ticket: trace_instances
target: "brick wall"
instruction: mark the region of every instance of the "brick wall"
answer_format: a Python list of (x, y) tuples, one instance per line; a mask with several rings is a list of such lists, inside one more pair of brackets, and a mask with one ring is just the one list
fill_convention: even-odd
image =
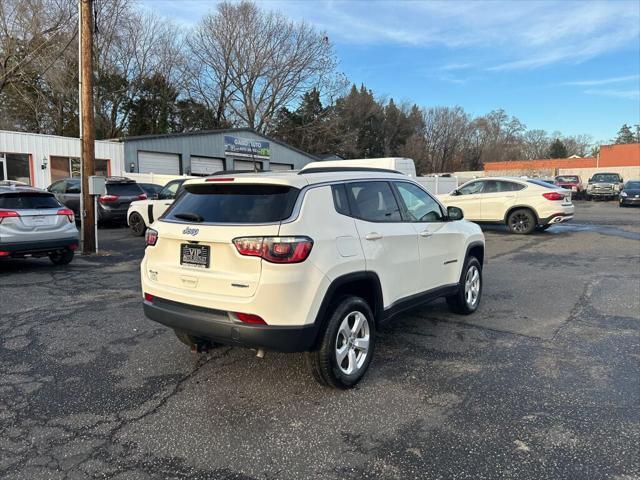
[(596, 167), (596, 158), (592, 157), (587, 157), (583, 158), (549, 159), (522, 161), (498, 162), (488, 162), (484, 164), (484, 171), (493, 173), (495, 171), (519, 171), (554, 170), (560, 168), (592, 168)]
[(640, 143), (635, 143), (633, 144), (603, 145), (600, 148), (599, 167), (618, 166), (640, 166)]

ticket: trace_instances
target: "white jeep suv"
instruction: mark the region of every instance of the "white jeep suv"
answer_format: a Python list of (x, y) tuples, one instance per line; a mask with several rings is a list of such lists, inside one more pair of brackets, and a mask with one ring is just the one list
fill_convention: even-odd
[(173, 328), (179, 339), (197, 351), (219, 343), (286, 352), (306, 352), (311, 370), (318, 382), (338, 388), (350, 388), (362, 378), (372, 359), (377, 326), (406, 309), (443, 296), (453, 311), (467, 315), (477, 309), (481, 299), (484, 237), (478, 225), (462, 220), (462, 212), (456, 207), (447, 210), (417, 183), (396, 171), (371, 168), (307, 168), (299, 172), (257, 173), (212, 177), (184, 182), (184, 192), (146, 234), (147, 247), (140, 269), (146, 317)]

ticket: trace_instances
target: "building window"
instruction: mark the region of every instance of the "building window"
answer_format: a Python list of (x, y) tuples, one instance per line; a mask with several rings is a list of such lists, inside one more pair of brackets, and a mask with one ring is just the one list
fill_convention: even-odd
[[(61, 179), (71, 177), (80, 177), (81, 173), (81, 167), (79, 158), (53, 156), (50, 158), (51, 172), (51, 181), (54, 182)], [(109, 159), (95, 159), (95, 175), (102, 176), (109, 176)]]
[(30, 177), (30, 169), (29, 154), (0, 153), (0, 180), (6, 179), (19, 181), (27, 184), (31, 184)]

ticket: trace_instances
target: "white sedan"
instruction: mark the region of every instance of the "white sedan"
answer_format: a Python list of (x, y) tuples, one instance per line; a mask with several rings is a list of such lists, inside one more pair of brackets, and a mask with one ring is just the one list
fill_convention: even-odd
[(506, 177), (487, 177), (467, 182), (450, 193), (438, 196), (439, 200), (447, 206), (455, 206), (462, 209), (465, 219), (478, 222), (506, 224), (510, 231), (517, 234), (528, 234), (536, 229), (543, 230), (554, 224), (570, 221), (573, 217), (575, 208), (572, 203), (570, 191), (536, 179), (518, 179)]

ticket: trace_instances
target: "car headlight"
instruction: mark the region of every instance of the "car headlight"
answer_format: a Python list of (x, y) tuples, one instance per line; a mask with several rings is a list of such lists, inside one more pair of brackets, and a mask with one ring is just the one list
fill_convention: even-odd
[(619, 190), (620, 186), (619, 188), (619, 185), (614, 185), (613, 188), (615, 190)]
[(629, 195), (625, 192), (623, 190), (620, 194), (621, 197), (626, 197)]
[(593, 184), (589, 184), (587, 187), (587, 190), (593, 190), (594, 186)]

